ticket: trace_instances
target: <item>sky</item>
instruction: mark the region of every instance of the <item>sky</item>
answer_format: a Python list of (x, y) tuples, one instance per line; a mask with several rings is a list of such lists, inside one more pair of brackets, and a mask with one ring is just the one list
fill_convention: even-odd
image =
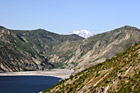
[(66, 34), (73, 31), (74, 30), (88, 30), (88, 31), (93, 33), (94, 34), (100, 33), (112, 30), (116, 28), (121, 27), (125, 25), (128, 25), (140, 28), (140, 0), (0, 0), (0, 25), (6, 27), (6, 28), (15, 29), (28, 30), (41, 28), (53, 32), (61, 34)]

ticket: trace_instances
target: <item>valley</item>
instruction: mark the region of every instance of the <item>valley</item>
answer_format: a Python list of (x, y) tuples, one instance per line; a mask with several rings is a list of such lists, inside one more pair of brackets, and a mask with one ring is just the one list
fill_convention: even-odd
[(76, 73), (85, 69), (89, 67), (105, 61), (106, 59), (110, 58), (123, 51), (134, 44), (140, 40), (140, 31), (138, 28), (129, 26), (124, 26), (110, 31), (95, 35), (85, 39), (84, 38), (74, 34), (68, 35), (60, 35), (43, 29), (29, 30), (11, 30), (1, 26), (0, 29), (0, 35), (1, 33), (0, 40), (1, 45), (0, 58), (0, 72), (6, 72), (25, 71), (29, 71), (44, 70), (56, 68), (62, 69), (66, 68), (67, 69), (74, 69)]
[(139, 11), (140, 7), (140, 0), (80, 0), (11, 0), (1, 0), (0, 5), (0, 65), (0, 93), (140, 93), (140, 22), (140, 15)]
[(122, 27), (106, 32), (94, 35), (88, 38), (84, 38), (74, 34), (68, 35), (60, 35), (43, 29), (29, 30), (11, 30), (1, 26), (0, 29), (0, 76), (48, 76), (62, 78), (62, 80), (58, 83), (49, 89), (42, 91), (45, 93), (53, 93), (57, 92), (61, 93), (68, 92), (76, 93), (87, 92), (104, 92), (104, 93), (113, 91), (118, 92), (131, 91), (138, 92), (139, 86), (138, 81), (139, 83), (139, 63), (140, 29), (126, 25)]

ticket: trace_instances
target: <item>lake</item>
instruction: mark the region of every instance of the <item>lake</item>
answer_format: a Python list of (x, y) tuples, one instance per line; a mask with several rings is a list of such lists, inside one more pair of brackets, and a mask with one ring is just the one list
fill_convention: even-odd
[(52, 77), (48, 76), (0, 76), (0, 93), (37, 93), (41, 91), (49, 88), (56, 83), (59, 82), (59, 81), (61, 78)]

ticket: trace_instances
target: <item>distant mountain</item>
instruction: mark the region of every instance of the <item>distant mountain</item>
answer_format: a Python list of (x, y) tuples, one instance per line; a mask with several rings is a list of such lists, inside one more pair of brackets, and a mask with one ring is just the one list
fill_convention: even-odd
[(50, 58), (53, 53), (56, 53), (54, 49), (56, 47), (60, 45), (60, 47), (62, 43), (69, 42), (74, 42), (80, 40), (84, 39), (83, 38), (77, 35), (61, 35), (50, 32), (42, 29), (30, 30), (11, 30), (0, 26), (0, 72), (9, 72), (20, 71), (39, 70), (44, 70), (49, 69), (54, 67), (56, 65), (52, 65), (49, 61), (49, 56)]
[(46, 90), (42, 93), (139, 93), (140, 89), (140, 49), (140, 42), (139, 42), (134, 45), (135, 46), (130, 47), (125, 51), (121, 53), (118, 54), (110, 59), (108, 59), (104, 62), (91, 67), (84, 70), (80, 72), (75, 75), (71, 75), (69, 79), (63, 80), (60, 81), (60, 82), (53, 86), (49, 89)]
[(106, 59), (110, 58), (123, 51), (137, 42), (140, 41), (140, 29), (139, 29), (135, 27), (128, 26), (124, 26), (110, 31), (92, 36), (86, 39), (82, 40), (78, 42), (75, 42), (78, 44), (73, 43), (69, 43), (63, 44), (59, 47), (56, 49), (60, 51), (56, 51), (54, 55), (53, 53), (50, 58), (50, 62), (53, 63), (57, 64), (58, 68), (59, 67), (61, 63), (61, 66), (65, 68), (75, 69), (75, 72), (77, 72), (82, 70), (86, 68), (94, 65), (105, 61)]
[(13, 30), (14, 32), (20, 36), (25, 38), (25, 39), (29, 41), (27, 43), (31, 45), (37, 52), (37, 53), (46, 58), (47, 58), (50, 63), (54, 65), (55, 68), (66, 68), (68, 65), (65, 61), (69, 60), (75, 51), (76, 51), (77, 47), (82, 40), (84, 40), (84, 38), (79, 36), (75, 34), (69, 35), (61, 35), (54, 33), (41, 29), (37, 29), (37, 30), (24, 31), (18, 30)]
[(86, 30), (82, 30), (78, 31), (73, 31), (68, 34), (76, 34), (82, 37), (87, 38), (91, 36), (92, 36), (94, 35), (90, 32)]
[[(1, 72), (5, 71), (5, 72), (9, 71), (13, 71), (34, 70), (44, 70), (50, 68), (63, 68), (74, 69), (76, 73), (77, 72), (82, 70), (86, 68), (102, 62), (109, 58), (110, 58), (123, 51), (137, 42), (140, 41), (140, 29), (134, 27), (128, 26), (123, 26), (125, 27), (118, 28), (114, 30), (99, 34), (90, 37), (86, 39), (83, 38), (75, 34), (67, 35), (61, 35), (47, 31), (43, 29), (29, 30), (13, 30), (7, 29), (3, 27), (0, 27), (0, 38), (1, 46), (3, 50), (0, 51), (0, 70)], [(14, 69), (11, 68), (16, 68)]]

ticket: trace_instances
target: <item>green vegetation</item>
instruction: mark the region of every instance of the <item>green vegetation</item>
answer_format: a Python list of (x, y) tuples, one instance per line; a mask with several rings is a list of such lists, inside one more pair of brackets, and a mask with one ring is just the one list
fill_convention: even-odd
[[(92, 62), (93, 64), (97, 64), (93, 62), (95, 62), (101, 59), (106, 59), (110, 58), (123, 51), (140, 40), (140, 30), (134, 27), (126, 26), (119, 28), (111, 31), (95, 35), (87, 39), (83, 40), (83, 38), (79, 36), (75, 35), (61, 35), (50, 32), (43, 29), (29, 30), (31, 31), (26, 30), (24, 31), (16, 30), (12, 30), (16, 33), (20, 40), (26, 43), (25, 45), (32, 47), (39, 55), (43, 56), (48, 59), (49, 62), (54, 65), (55, 68), (70, 68), (79, 69), (84, 67), (87, 64)], [(84, 64), (81, 63), (84, 63), (85, 55), (87, 56), (89, 55), (89, 58), (86, 60), (86, 64)], [(35, 53), (31, 49), (27, 50), (24, 50), (30, 52), (31, 54)], [(104, 51), (108, 51), (106, 53), (102, 54)], [(90, 56), (88, 53), (93, 53)], [(80, 63), (83, 65), (82, 66), (78, 64), (79, 63)], [(98, 55), (102, 55), (102, 56), (99, 57)], [(24, 48), (22, 49), (26, 49), (28, 48)], [(94, 58), (92, 57), (95, 56)]]
[[(120, 28), (107, 32), (100, 34), (95, 35), (87, 39), (83, 39), (82, 37), (75, 35), (61, 35), (57, 34), (41, 29), (33, 30), (29, 31), (11, 30), (7, 29), (3, 27), (0, 27), (0, 72), (16, 71), (43, 70), (50, 68), (65, 68), (76, 68), (83, 69), (86, 67), (90, 67), (76, 74), (77, 75), (70, 76), (71, 79), (63, 80), (52, 87), (52, 88), (45, 91), (44, 92), (52, 91), (57, 93), (72, 92), (79, 91), (88, 92), (92, 91), (93, 92), (98, 92), (108, 87), (108, 92), (137, 92), (140, 88), (139, 82), (140, 82), (139, 75), (140, 71), (139, 67), (140, 63), (140, 55), (139, 57), (140, 49), (140, 43), (135, 43), (140, 41), (140, 30), (134, 27), (126, 26)], [(90, 65), (90, 66), (86, 65), (90, 63), (94, 65), (94, 61), (98, 61), (103, 58), (103, 59), (108, 59), (104, 63), (100, 63), (94, 66)], [(133, 46), (131, 45), (136, 44)]]
[(64, 69), (63, 65), (64, 67), (64, 63), (60, 62), (62, 63), (58, 62), (60, 63), (53, 63), (55, 69), (56, 68), (60, 68)]
[[(82, 37), (75, 35), (61, 35), (50, 32), (42, 29), (32, 30), (10, 30), (3, 27), (0, 27), (0, 49), (1, 47), (0, 56), (0, 63), (1, 67), (0, 68), (0, 72), (15, 71), (19, 71), (38, 70), (42, 70), (55, 67), (56, 68), (65, 68), (67, 65), (68, 64), (64, 62), (67, 60), (70, 60), (73, 55), (74, 55), (73, 52), (74, 51), (76, 50), (76, 46), (75, 48), (71, 48), (68, 52), (67, 46), (67, 41), (68, 43), (69, 41), (68, 46), (72, 47), (75, 46), (76, 42), (78, 42), (83, 39)], [(60, 56), (61, 59), (58, 63), (56, 59), (56, 61), (53, 65), (47, 61), (50, 59), (50, 56), (55, 55), (53, 54)], [(66, 44), (66, 46), (64, 46), (66, 50), (64, 51), (59, 51), (61, 47), (65, 42)], [(39, 63), (36, 62), (41, 62)], [(74, 44), (71, 44), (72, 43)]]
[(109, 92), (112, 93), (129, 93), (131, 92), (136, 93), (140, 91), (140, 70), (139, 65), (140, 67), (140, 60), (139, 62), (140, 56), (140, 41), (133, 46), (127, 49), (123, 52), (118, 54), (110, 59), (108, 59), (104, 62), (91, 67), (84, 70), (80, 72), (73, 76), (70, 76), (70, 78), (62, 83), (56, 83), (58, 84), (49, 89), (44, 91), (44, 93), (52, 92), (53, 93), (57, 91), (58, 92), (64, 93), (63, 89), (66, 92), (77, 93), (78, 91), (83, 92), (100, 92), (101, 90), (104, 91), (106, 87), (110, 87), (106, 90)]
[[(76, 68), (82, 69), (89, 66), (86, 65), (90, 63), (94, 65), (94, 61), (98, 61), (101, 59), (108, 59), (104, 63), (100, 63), (94, 66), (91, 65), (86, 69), (76, 74), (77, 75), (70, 76), (71, 79), (63, 80), (55, 85), (50, 89), (46, 90), (45, 92), (49, 91), (62, 93), (66, 91), (67, 92), (71, 92), (80, 91), (89, 92), (91, 91), (98, 92), (102, 89), (103, 90), (109, 86), (108, 92), (130, 92), (128, 91), (137, 92), (140, 88), (140, 86), (138, 82), (140, 82), (139, 75), (140, 71), (139, 67), (140, 59), (139, 53), (140, 49), (140, 43), (135, 43), (140, 40), (140, 30), (134, 27), (125, 26), (120, 28), (107, 32), (100, 34), (95, 35), (87, 39), (83, 39), (82, 37), (75, 35), (61, 35), (57, 34), (41, 29), (33, 30), (29, 31), (11, 30), (6, 29), (0, 26), (0, 72), (14, 71), (33, 70), (44, 70), (49, 68), (53, 68), (52, 63), (55, 68), (73, 68), (78, 69)], [(135, 46), (129, 47), (134, 44)], [(128, 49), (125, 51), (123, 50)]]
[[(11, 31), (7, 29), (4, 28), (0, 30), (1, 37), (0, 38), (0, 72), (18, 71), (24, 71), (35, 70), (39, 70), (39, 66), (41, 68), (43, 66), (47, 68), (51, 67), (51, 65), (46, 62), (44, 58), (37, 53), (32, 46), (31, 46), (22, 39), (23, 38), (19, 36), (12, 31)], [(36, 60), (40, 61), (40, 63), (38, 66), (37, 64), (32, 58), (36, 59)], [(1, 30), (4, 30), (4, 32), (1, 32)]]

